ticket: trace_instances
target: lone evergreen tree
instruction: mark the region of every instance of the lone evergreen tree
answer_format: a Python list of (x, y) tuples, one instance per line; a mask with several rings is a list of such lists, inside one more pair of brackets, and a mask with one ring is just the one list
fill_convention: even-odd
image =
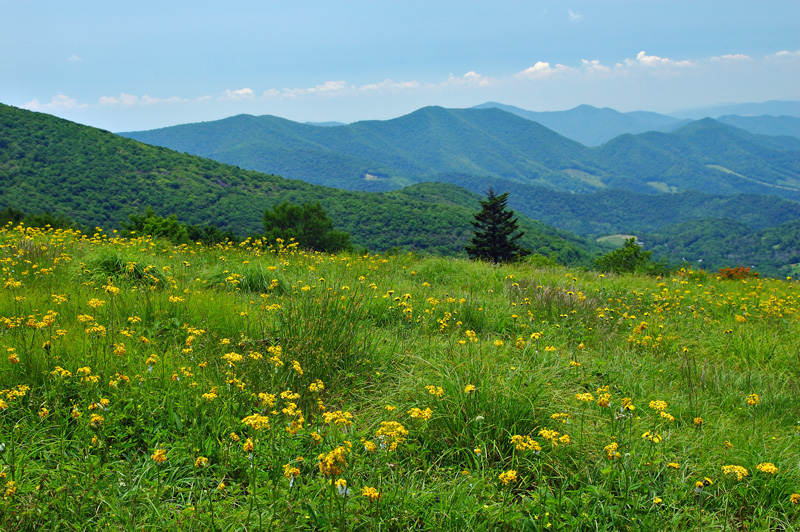
[(515, 261), (531, 252), (520, 246), (516, 241), (525, 234), (521, 232), (516, 233), (518, 226), (514, 213), (506, 208), (508, 193), (496, 195), (492, 188), (488, 189), (486, 199), (481, 201), (482, 210), (474, 215), (475, 221), (471, 222), (474, 227), (474, 236), (466, 249), (471, 259), (489, 260), (494, 263)]

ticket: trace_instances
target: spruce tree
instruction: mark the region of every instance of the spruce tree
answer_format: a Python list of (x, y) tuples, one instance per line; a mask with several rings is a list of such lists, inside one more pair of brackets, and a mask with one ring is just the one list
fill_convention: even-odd
[(515, 261), (531, 252), (520, 246), (517, 242), (524, 232), (517, 232), (518, 224), (513, 212), (506, 208), (508, 192), (497, 196), (491, 187), (487, 192), (487, 199), (480, 201), (482, 209), (479, 213), (473, 215), (475, 220), (471, 222), (474, 228), (474, 236), (466, 249), (471, 259), (486, 260), (494, 263)]

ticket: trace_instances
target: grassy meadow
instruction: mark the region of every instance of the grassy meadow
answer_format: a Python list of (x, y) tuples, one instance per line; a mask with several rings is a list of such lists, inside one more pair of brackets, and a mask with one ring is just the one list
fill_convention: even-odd
[(7, 227), (0, 230), (0, 526), (5, 530), (795, 530), (800, 522), (800, 285), (792, 279), (726, 279), (700, 271), (680, 271), (665, 277), (600, 275), (596, 272), (538, 267), (531, 262), (500, 266), (434, 257), (306, 253), (284, 242), (177, 246), (138, 235), (121, 236)]

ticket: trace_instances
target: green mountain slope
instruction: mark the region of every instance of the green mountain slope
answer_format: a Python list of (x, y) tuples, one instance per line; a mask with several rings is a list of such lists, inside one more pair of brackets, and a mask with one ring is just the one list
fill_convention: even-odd
[(486, 178), (457, 174), (442, 174), (435, 178), (442, 182), (453, 183), (479, 194), (491, 186), (496, 190), (510, 191), (509, 206), (515, 211), (553, 226), (584, 236), (623, 233), (638, 233), (651, 232), (665, 226), (680, 222), (710, 218), (733, 218), (743, 223), (751, 230), (759, 230), (800, 218), (800, 203), (770, 196), (752, 194), (718, 195), (689, 191), (667, 194), (649, 194), (619, 189), (607, 189), (585, 194), (576, 194), (494, 178)]
[(573, 169), (591, 174), (599, 172), (586, 148), (539, 125), (496, 109), (466, 110), (426, 107), (407, 115), (388, 121), (365, 121), (343, 126), (323, 128), (301, 124), (271, 116), (255, 117), (242, 115), (215, 122), (185, 125), (144, 132), (124, 133), (120, 135), (151, 144), (163, 146), (260, 171), (278, 173), (289, 177), (346, 189), (370, 190), (393, 189), (415, 182), (429, 181), (428, 176), (443, 172), (456, 172), (480, 175), (492, 175), (522, 182), (536, 183), (571, 190), (590, 190), (594, 188), (564, 170)]
[(796, 200), (800, 199), (800, 141), (786, 137), (770, 137), (753, 134), (711, 119), (704, 119), (689, 124), (671, 133), (652, 132), (639, 135), (622, 135), (596, 149), (598, 157), (606, 163), (606, 170), (615, 176), (633, 179), (664, 191), (696, 190), (716, 194), (750, 193), (771, 195)]
[[(116, 228), (131, 215), (151, 205), (160, 216), (175, 213), (180, 221), (193, 224), (210, 224), (244, 235), (261, 230), (261, 218), (264, 210), (282, 201), (301, 202), (320, 202), (334, 221), (336, 229), (351, 232), (353, 243), (377, 251), (398, 248), (454, 254), (461, 253), (471, 234), (471, 214), (478, 211), (480, 196), (451, 185), (435, 184), (422, 185), (387, 194), (342, 191), (237, 168), (206, 159), (151, 146), (44, 114), (26, 111), (0, 104), (0, 209), (12, 207), (29, 212), (49, 211), (66, 215), (80, 223), (110, 229)], [(580, 238), (522, 217), (521, 225), (527, 233), (523, 241), (537, 253), (557, 253), (561, 259), (588, 265), (596, 248)]]
[(698, 222), (685, 222), (662, 228), (657, 232), (643, 236), (645, 245), (657, 255), (683, 258), (698, 267), (713, 271), (721, 267), (735, 265), (750, 266), (764, 275), (779, 277), (800, 274), (800, 220), (793, 220), (780, 225), (753, 232), (746, 225), (732, 219), (708, 219)]
[(151, 131), (124, 134), (130, 138), (208, 157), (254, 170), (279, 172), (288, 177), (345, 189), (390, 190), (415, 182), (431, 181), (444, 173), (496, 178), (572, 192), (589, 192), (611, 187), (649, 193), (691, 190), (719, 194), (755, 193), (800, 200), (800, 139), (757, 135), (708, 119), (690, 123), (670, 133), (649, 133), (620, 136), (594, 149), (568, 139), (536, 123), (496, 108), (478, 109), (451, 109), (428, 107), (393, 120), (360, 122), (344, 126), (320, 128), (273, 117), (240, 116), (216, 122), (178, 126)]

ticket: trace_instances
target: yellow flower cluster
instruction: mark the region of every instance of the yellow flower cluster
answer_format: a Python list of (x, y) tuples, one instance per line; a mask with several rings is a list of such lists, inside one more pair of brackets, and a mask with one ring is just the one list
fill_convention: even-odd
[(722, 468), (723, 473), (727, 475), (735, 475), (738, 481), (740, 481), (749, 474), (748, 470), (742, 466), (734, 465), (723, 465)]
[(351, 450), (352, 446), (349, 441), (344, 441), (342, 445), (337, 447), (328, 453), (323, 453), (318, 456), (318, 465), (320, 473), (326, 476), (336, 476), (341, 475), (344, 470), (348, 465), (347, 460), (347, 456)]
[(422, 410), (416, 407), (413, 407), (407, 412), (412, 418), (426, 420), (430, 419), (433, 411), (429, 408)]
[(761, 463), (756, 466), (757, 470), (765, 473), (774, 475), (778, 473), (778, 468), (772, 463), (766, 462), (768, 463)]
[(370, 502), (375, 502), (381, 498), (381, 493), (377, 489), (373, 487), (366, 486), (362, 488), (361, 495), (366, 498), (370, 500)]
[(404, 442), (409, 433), (401, 423), (393, 421), (382, 421), (379, 428), (375, 433), (376, 437), (388, 445), (388, 449), (392, 451), (396, 450), (397, 446)]
[(269, 418), (260, 414), (256, 413), (246, 417), (241, 420), (242, 423), (253, 429), (258, 431), (270, 429)]
[(515, 435), (511, 437), (511, 442), (514, 446), (516, 450), (521, 451), (533, 451), (537, 452), (542, 450), (540, 444), (528, 436)]
[(506, 486), (512, 483), (517, 481), (518, 477), (516, 470), (509, 470), (500, 474), (498, 478), (502, 484)]

